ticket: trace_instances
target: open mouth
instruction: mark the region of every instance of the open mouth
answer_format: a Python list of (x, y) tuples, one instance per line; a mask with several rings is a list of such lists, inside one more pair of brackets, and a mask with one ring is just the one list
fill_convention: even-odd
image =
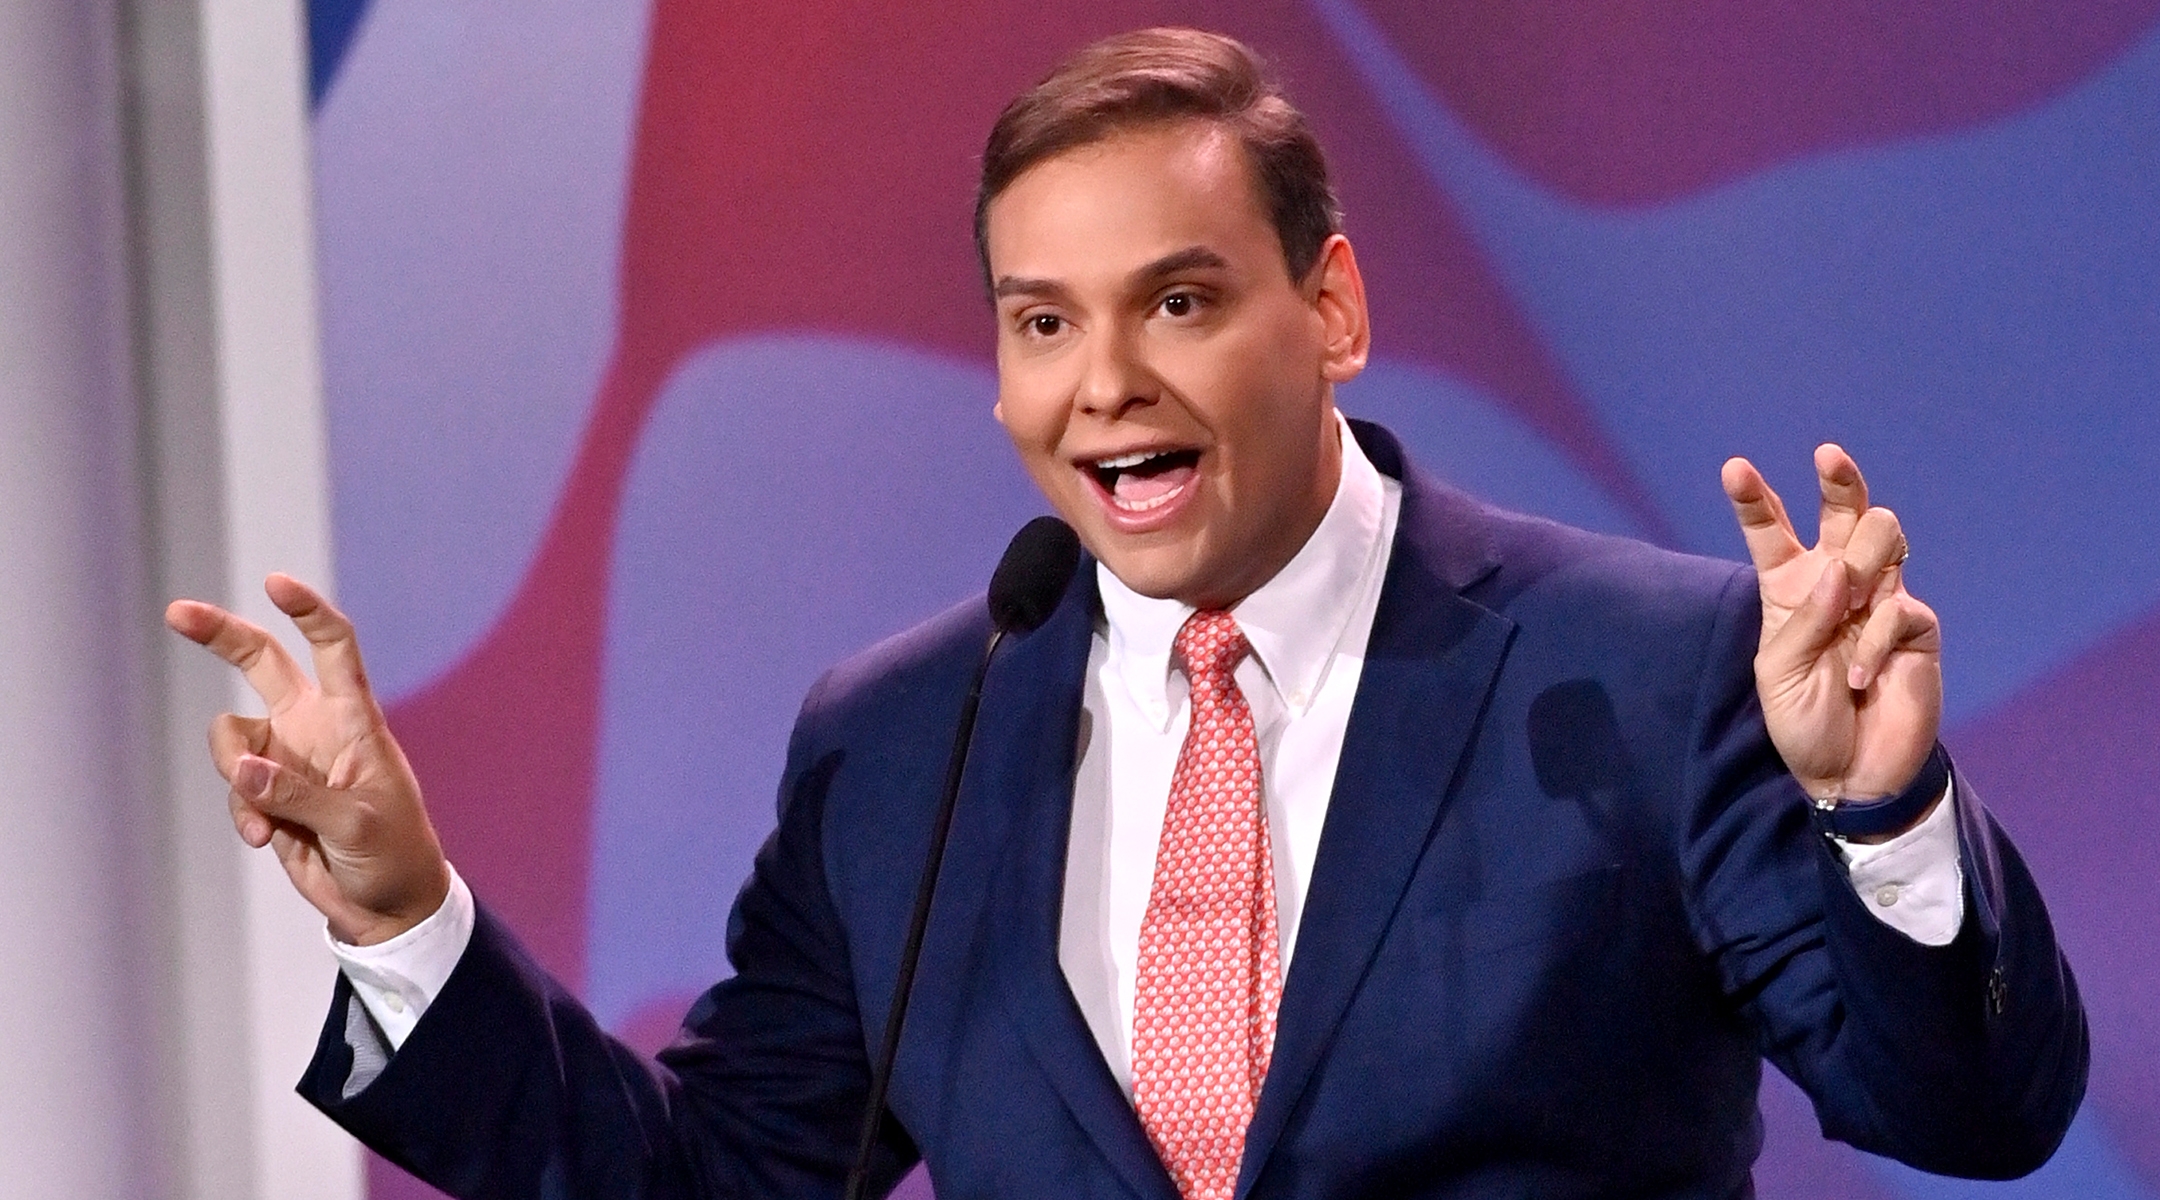
[(1085, 468), (1117, 508), (1133, 513), (1146, 512), (1166, 504), (1176, 497), (1195, 476), (1200, 451), (1187, 449), (1132, 453), (1096, 461)]

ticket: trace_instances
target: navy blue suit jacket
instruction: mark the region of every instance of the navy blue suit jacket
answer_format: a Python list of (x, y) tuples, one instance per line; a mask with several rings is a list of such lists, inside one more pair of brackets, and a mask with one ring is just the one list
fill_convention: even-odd
[[(2084, 1089), (2088, 1043), (2074, 986), (2030, 877), (1965, 780), (1957, 781), (1967, 909), (1960, 937), (1941, 949), (1916, 945), (1866, 913), (1765, 736), (1750, 677), (1760, 608), (1750, 571), (1495, 511), (1414, 472), (1384, 431), (1357, 428), (1368, 455), (1405, 485), (1402, 518), (1326, 820), (1239, 1188), (1243, 1197), (1744, 1197), (1761, 1133), (1754, 1097), (1764, 1056), (1806, 1088), (1828, 1134), (1935, 1172), (2014, 1176), (2043, 1162), (2067, 1126)], [(833, 670), (804, 702), (781, 787), (779, 822), (730, 920), (731, 977), (699, 1000), (658, 1069), (613, 1041), (483, 912), (472, 946), (426, 1017), (373, 1084), (346, 1100), (345, 986), (301, 1090), (362, 1139), (448, 1192), (465, 1197), (830, 1197), (845, 1172), (960, 699), (988, 629), (979, 604), (956, 610)], [(992, 670), (892, 1092), (878, 1175), (888, 1185), (921, 1156), (942, 1199), (1057, 1196), (1174, 1200), (1175, 1193), (1063, 982), (1057, 934), (1083, 676), (1098, 601), (1085, 567), (1050, 622), (1004, 649)]]

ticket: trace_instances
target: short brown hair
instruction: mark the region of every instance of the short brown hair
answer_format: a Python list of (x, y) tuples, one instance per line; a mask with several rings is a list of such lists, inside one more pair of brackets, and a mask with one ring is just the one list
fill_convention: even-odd
[(1247, 153), (1261, 198), (1280, 240), (1291, 279), (1303, 280), (1328, 237), (1342, 230), (1341, 214), (1330, 184), (1323, 152), (1302, 114), (1287, 101), (1252, 50), (1230, 37), (1191, 29), (1153, 28), (1112, 36), (1084, 48), (1003, 109), (986, 143), (974, 215), (975, 247), (988, 282), (987, 210), (991, 202), (1022, 173), (1040, 162), (1134, 126), (1189, 117), (1215, 122), (1235, 135)]

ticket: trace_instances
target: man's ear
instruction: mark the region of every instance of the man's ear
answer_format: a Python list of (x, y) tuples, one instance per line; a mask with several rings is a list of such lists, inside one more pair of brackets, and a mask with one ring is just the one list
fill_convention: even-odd
[(1330, 382), (1339, 384), (1354, 378), (1364, 369), (1370, 354), (1370, 327), (1365, 289), (1352, 246), (1343, 234), (1330, 235), (1309, 273), (1307, 287), (1322, 329), (1322, 374)]

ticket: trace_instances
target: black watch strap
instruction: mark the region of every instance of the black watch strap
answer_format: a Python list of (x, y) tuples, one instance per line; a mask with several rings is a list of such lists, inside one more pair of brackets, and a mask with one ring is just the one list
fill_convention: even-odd
[(1811, 803), (1811, 810), (1818, 828), (1828, 835), (1844, 838), (1873, 837), (1900, 832), (1917, 822), (1932, 804), (1942, 796), (1950, 781), (1950, 763), (1939, 741), (1932, 750), (1915, 779), (1902, 791), (1894, 795), (1872, 800), (1816, 800)]

